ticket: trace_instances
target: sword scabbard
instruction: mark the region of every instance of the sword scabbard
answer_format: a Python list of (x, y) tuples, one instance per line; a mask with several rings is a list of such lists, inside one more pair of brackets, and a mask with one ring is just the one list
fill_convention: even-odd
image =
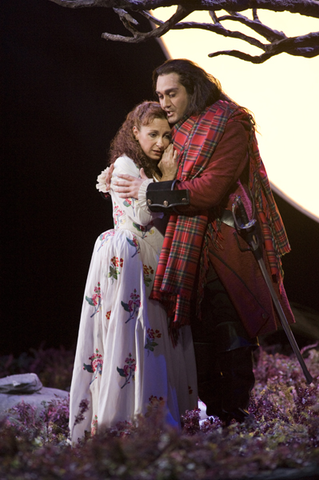
[[(237, 196), (232, 207), (232, 212), (237, 232), (248, 244), (259, 266), (271, 296), (280, 321), (281, 325), (296, 356), (302, 369), (307, 382), (309, 384), (313, 383), (313, 378), (308, 370), (290, 326), (282, 308), (265, 265), (263, 258), (262, 251), (259, 244), (255, 226), (257, 220), (251, 220), (249, 221), (243, 204), (239, 196)], [(236, 217), (236, 208), (238, 208), (240, 213), (240, 221)]]

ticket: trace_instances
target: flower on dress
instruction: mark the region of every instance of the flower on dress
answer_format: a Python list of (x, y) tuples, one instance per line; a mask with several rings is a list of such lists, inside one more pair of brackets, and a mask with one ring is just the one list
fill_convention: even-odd
[(124, 262), (123, 258), (119, 258), (115, 256), (111, 259), (112, 264), (116, 267), (123, 267), (123, 262)]
[(90, 305), (94, 307), (94, 311), (92, 315), (89, 317), (91, 318), (97, 313), (98, 313), (100, 305), (101, 305), (102, 299), (100, 287), (100, 282), (98, 282), (97, 286), (94, 287), (94, 292), (91, 297), (85, 296), (85, 299), (89, 304)]
[(124, 207), (131, 208), (131, 216), (132, 214), (134, 218), (135, 216), (135, 204), (136, 200), (133, 198), (125, 198), (123, 202)]
[(117, 370), (120, 376), (125, 378), (125, 382), (121, 387), (121, 389), (125, 387), (126, 385), (130, 383), (130, 379), (134, 379), (134, 373), (136, 369), (136, 362), (131, 353), (129, 353), (127, 358), (125, 360), (125, 365), (121, 368), (117, 367)]
[(135, 248), (135, 251), (131, 257), (132, 258), (137, 254), (140, 252), (140, 245), (136, 237), (134, 236), (132, 240), (127, 237), (128, 238), (126, 238), (129, 244), (134, 248)]
[(93, 355), (88, 358), (92, 362), (89, 364), (83, 364), (83, 370), (85, 370), (93, 374), (92, 380), (90, 381), (90, 385), (97, 379), (99, 374), (101, 376), (102, 373), (103, 361), (102, 355), (100, 354), (98, 349), (96, 349), (96, 351)]
[(123, 307), (126, 312), (129, 312), (129, 317), (126, 321), (125, 323), (127, 323), (135, 317), (137, 316), (139, 309), (141, 305), (140, 297), (137, 293), (136, 289), (134, 289), (130, 296), (130, 300), (126, 303), (122, 301), (121, 302), (122, 307)]
[(157, 329), (154, 331), (153, 329), (149, 328), (147, 330), (147, 334), (150, 339), (161, 338), (161, 332)]
[(111, 165), (111, 166), (102, 171), (100, 175), (98, 175), (97, 180), (96, 189), (101, 192), (105, 193), (109, 192), (111, 185), (111, 179), (114, 168), (114, 165)]
[(100, 354), (98, 349), (97, 348), (95, 352), (92, 356), (88, 357), (91, 362), (90, 364), (83, 364), (83, 370), (85, 370), (89, 372), (90, 373), (102, 374), (103, 360), (102, 355)]
[(163, 397), (159, 397), (159, 398), (156, 396), (151, 395), (149, 398), (149, 401), (150, 405), (156, 406), (157, 405), (162, 404), (163, 406), (164, 401)]
[(91, 436), (93, 436), (97, 434), (98, 423), (98, 419), (97, 415), (95, 415), (91, 423)]
[(159, 397), (152, 395), (149, 398), (149, 403), (147, 406), (147, 410), (145, 414), (145, 417), (149, 417), (153, 415), (158, 411), (163, 411), (163, 410), (165, 406), (165, 401), (163, 397)]
[(141, 235), (142, 239), (146, 238), (148, 233), (152, 233), (151, 231), (153, 228), (153, 221), (151, 221), (148, 225), (144, 226), (133, 222), (133, 226)]
[(152, 277), (151, 277), (154, 273), (154, 271), (152, 267), (143, 264), (143, 270), (144, 282), (147, 287), (152, 283)]
[(114, 227), (115, 229), (119, 228), (120, 224), (124, 224), (126, 221), (126, 215), (123, 210), (121, 210), (120, 206), (115, 203), (113, 205), (113, 217)]
[(120, 268), (124, 267), (123, 266), (124, 261), (123, 258), (119, 258), (115, 256), (111, 258), (111, 264), (109, 268), (108, 278), (111, 278), (112, 284), (115, 278), (115, 280), (117, 280), (120, 273)]
[(110, 230), (103, 233), (99, 236), (100, 244), (98, 250), (99, 251), (102, 246), (109, 240), (109, 238), (114, 236), (115, 235), (115, 231), (114, 230)]
[(161, 333), (157, 328), (154, 332), (154, 330), (150, 328), (148, 328), (147, 331), (146, 343), (144, 347), (147, 351), (148, 349), (148, 356), (150, 352), (153, 352), (155, 347), (159, 344), (155, 342), (155, 338), (161, 338), (162, 334)]

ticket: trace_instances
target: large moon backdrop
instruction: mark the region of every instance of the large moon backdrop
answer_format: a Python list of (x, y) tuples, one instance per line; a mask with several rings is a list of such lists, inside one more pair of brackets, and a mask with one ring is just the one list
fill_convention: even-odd
[[(220, 80), (224, 90), (239, 103), (247, 107), (254, 113), (258, 127), (258, 141), (271, 183), (274, 189), (299, 209), (315, 220), (319, 222), (319, 202), (317, 192), (317, 178), (319, 174), (319, 144), (317, 131), (318, 127), (317, 113), (319, 109), (319, 56), (312, 58), (297, 57), (286, 54), (278, 55), (261, 64), (255, 64), (225, 55), (209, 58), (208, 53), (226, 50), (239, 50), (253, 56), (260, 55), (264, 51), (241, 40), (222, 36), (198, 29), (171, 30), (161, 38), (170, 58), (189, 58), (197, 63)], [(282, 31), (288, 36), (304, 35), (319, 30), (319, 19), (283, 12), (270, 12), (261, 8), (258, 12), (260, 20), (275, 31)], [(242, 23), (228, 20), (221, 24), (227, 29), (251, 36), (265, 44), (264, 38), (256, 34)], [(182, 21), (198, 23), (212, 23), (208, 12), (195, 12)], [(153, 13), (155, 17), (165, 20), (176, 11), (174, 7), (157, 9)], [(240, 13), (252, 21), (252, 10)], [(217, 16), (227, 15), (222, 10)]]
[[(1, 180), (1, 321), (0, 354), (18, 354), (40, 346), (70, 348), (75, 346), (85, 281), (95, 238), (103, 231), (112, 227), (111, 205), (100, 198), (95, 188), (96, 177), (105, 166), (109, 143), (129, 111), (140, 101), (153, 98), (151, 88), (151, 72), (166, 59), (158, 41), (133, 45), (108, 42), (100, 38), (103, 31), (126, 34), (113, 10), (100, 8), (75, 10), (63, 8), (47, 0), (2, 0), (0, 9), (1, 59)], [(319, 311), (317, 264), (319, 257), (317, 248), (319, 224), (276, 194), (293, 250), (284, 258), (285, 282), (290, 300)], [(230, 84), (226, 90), (235, 97)], [(298, 149), (298, 139), (295, 135), (294, 141)], [(276, 84), (272, 81), (271, 88), (276, 90)], [(305, 88), (300, 94), (306, 95)]]

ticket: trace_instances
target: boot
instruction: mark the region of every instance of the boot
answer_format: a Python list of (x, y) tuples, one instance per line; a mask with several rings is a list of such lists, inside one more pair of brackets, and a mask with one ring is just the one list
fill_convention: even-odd
[(202, 343), (194, 342), (195, 356), (196, 358), (197, 374), (198, 394), (201, 401), (205, 403), (206, 407), (206, 412), (208, 416), (218, 416), (222, 415), (222, 377), (219, 365), (218, 358), (213, 353), (213, 345), (210, 343)]
[(252, 347), (242, 347), (220, 354), (219, 356), (222, 375), (222, 413), (220, 418), (228, 425), (233, 418), (240, 423), (254, 418), (248, 411), (248, 407), (250, 398), (250, 394), (255, 384), (255, 379), (253, 371)]

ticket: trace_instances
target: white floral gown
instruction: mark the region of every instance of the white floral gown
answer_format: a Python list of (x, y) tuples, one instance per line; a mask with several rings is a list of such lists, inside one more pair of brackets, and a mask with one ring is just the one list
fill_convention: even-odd
[[(166, 313), (161, 303), (149, 299), (163, 239), (165, 221), (158, 217), (162, 214), (150, 214), (145, 202), (145, 195), (141, 195), (142, 200), (122, 199), (110, 188), (113, 204), (114, 229), (102, 233), (96, 241), (92, 257), (85, 289), (70, 395), (70, 427), (71, 441), (75, 442), (84, 435), (84, 431), (95, 433), (100, 426), (108, 427), (116, 425), (120, 421), (131, 421), (137, 414), (146, 414), (150, 405), (158, 402), (164, 405), (167, 422), (174, 426), (180, 426), (180, 417), (185, 411), (197, 407), (197, 384), (195, 360), (190, 327), (181, 328), (177, 346), (173, 347), (168, 331)], [(139, 177), (139, 170), (130, 158), (123, 156), (116, 160), (112, 178), (119, 173), (127, 173)], [(85, 414), (85, 418), (80, 424), (74, 421), (79, 412), (79, 405), (82, 399), (89, 399), (89, 409)]]

